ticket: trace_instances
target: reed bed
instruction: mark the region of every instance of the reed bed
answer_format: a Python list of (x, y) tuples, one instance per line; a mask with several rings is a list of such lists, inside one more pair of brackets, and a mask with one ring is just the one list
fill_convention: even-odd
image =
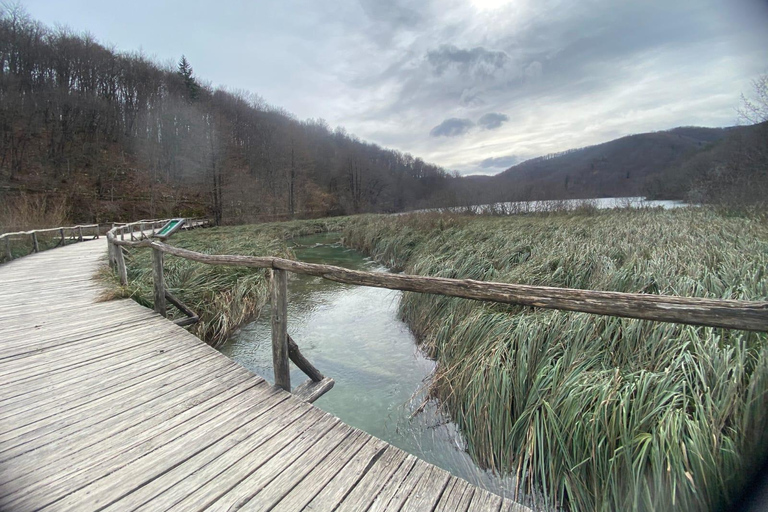
[[(190, 328), (193, 333), (214, 347), (220, 345), (234, 330), (258, 316), (261, 308), (269, 299), (269, 271), (265, 269), (254, 269), (208, 265), (166, 255), (164, 266), (165, 278), (167, 289), (198, 314), (201, 320)], [(340, 229), (345, 219), (327, 219), (321, 220), (284, 222), (255, 225), (210, 228), (177, 233), (169, 242), (175, 246), (209, 254), (227, 254), (293, 257), (284, 240), (298, 236)], [(152, 307), (153, 287), (151, 249), (130, 249), (126, 258), (128, 286), (120, 287), (113, 273), (107, 273), (111, 285), (107, 298), (130, 297), (146, 307)], [(168, 314), (172, 318), (179, 317), (180, 313), (171, 307)]]
[[(768, 452), (768, 335), (494, 304), (406, 292), (399, 312), (439, 364), (430, 390), (462, 430), (471, 454), (480, 465), (517, 475), (521, 490), (543, 494), (546, 505), (576, 510), (714, 510), (734, 503), (751, 473)], [(351, 219), (344, 232), (346, 243), (364, 251), (393, 268), (415, 274), (588, 289), (751, 300), (768, 299), (768, 224), (761, 218), (728, 218), (704, 209), (659, 210), (643, 209), (488, 218), (453, 215), (362, 216)]]

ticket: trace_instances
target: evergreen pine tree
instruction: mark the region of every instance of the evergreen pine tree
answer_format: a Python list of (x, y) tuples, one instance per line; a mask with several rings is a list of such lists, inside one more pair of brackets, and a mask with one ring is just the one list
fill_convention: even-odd
[(178, 74), (182, 79), (187, 91), (187, 98), (189, 101), (193, 101), (197, 100), (199, 92), (199, 85), (193, 75), (193, 69), (184, 55), (182, 55), (178, 65)]

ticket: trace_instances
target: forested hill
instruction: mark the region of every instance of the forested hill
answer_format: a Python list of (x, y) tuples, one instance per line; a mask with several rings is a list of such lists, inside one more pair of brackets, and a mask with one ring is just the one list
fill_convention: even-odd
[(441, 168), (406, 154), (363, 142), (341, 129), (332, 131), (323, 120), (300, 121), (285, 111), (266, 105), (259, 97), (205, 86), (195, 76), (186, 59), (175, 68), (163, 67), (139, 54), (118, 53), (90, 38), (64, 29), (51, 29), (29, 18), (20, 8), (0, 8), (0, 197), (8, 199), (21, 192), (54, 194), (65, 198), (73, 221), (113, 220), (163, 216), (209, 214), (229, 223), (294, 216), (313, 216), (370, 211), (393, 211), (434, 205), (454, 179)]
[(671, 130), (627, 136), (612, 141), (588, 147), (570, 150), (529, 160), (512, 167), (497, 176), (498, 181), (505, 182), (533, 198), (587, 197), (640, 196), (651, 195), (680, 197), (686, 192), (664, 176), (668, 170), (679, 166), (693, 155), (725, 137), (733, 129), (717, 128), (682, 127)]

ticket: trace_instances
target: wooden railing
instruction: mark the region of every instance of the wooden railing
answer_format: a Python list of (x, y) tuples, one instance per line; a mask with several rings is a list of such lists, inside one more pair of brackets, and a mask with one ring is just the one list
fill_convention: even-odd
[(764, 332), (768, 332), (768, 302), (698, 298), (561, 288), (480, 281), (358, 271), (329, 265), (307, 263), (275, 257), (258, 257), (234, 255), (209, 255), (176, 247), (154, 240), (132, 241), (111, 238), (111, 244), (116, 246), (149, 247), (153, 252), (156, 310), (164, 311), (163, 256), (167, 254), (206, 264), (272, 269), (272, 344), (275, 385), (291, 391), (289, 361), (294, 361), (313, 381), (293, 391), (303, 393), (325, 392), (320, 385), (320, 381), (333, 381), (302, 367), (296, 360), (301, 357), (297, 347), (287, 332), (287, 272), (316, 276), (336, 282), (406, 291), (435, 294), (502, 303), (657, 321)]
[(13, 242), (18, 241), (27, 241), (31, 242), (32, 248), (32, 252), (36, 253), (41, 251), (41, 247), (39, 235), (52, 233), (52, 238), (59, 238), (55, 247), (63, 246), (68, 240), (75, 242), (80, 242), (86, 239), (97, 239), (100, 235), (100, 224), (82, 224), (84, 225), (67, 226), (6, 233), (0, 235), (0, 240), (4, 248), (6, 261), (14, 260), (14, 256), (12, 248)]

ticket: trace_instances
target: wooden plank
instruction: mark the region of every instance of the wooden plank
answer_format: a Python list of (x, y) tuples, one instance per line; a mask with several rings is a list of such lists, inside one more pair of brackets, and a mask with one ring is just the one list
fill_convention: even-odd
[[(17, 485), (12, 494), (0, 497), (0, 509), (10, 508), (18, 512), (30, 511), (55, 503), (57, 510), (79, 510), (85, 505), (92, 509), (103, 506), (164, 472), (203, 449), (256, 415), (269, 409), (263, 402), (270, 402), (270, 398), (264, 399), (265, 394), (241, 393), (218, 406), (189, 418), (179, 425), (99, 464), (86, 467), (68, 467), (66, 476), (42, 481), (35, 481), (33, 485)], [(272, 399), (283, 400), (278, 393), (272, 393)]]
[(250, 452), (222, 471), (212, 480), (201, 486), (170, 507), (162, 506), (167, 510), (187, 510), (193, 506), (202, 509), (211, 507), (242, 481), (260, 468), (282, 450), (297, 443), (300, 438), (314, 440), (321, 434), (326, 432), (339, 421), (334, 418), (308, 406), (308, 411), (291, 428), (284, 431), (286, 435), (279, 435), (263, 445), (257, 450)]
[(257, 449), (287, 428), (307, 412), (307, 408), (294, 403), (289, 403), (279, 409), (279, 414), (265, 414), (246, 424), (210, 447), (198, 453), (186, 461), (108, 506), (105, 511), (111, 510), (115, 511), (132, 510), (143, 505), (147, 505), (156, 509), (163, 509), (171, 506), (185, 497), (189, 489), (195, 489), (212, 480), (223, 470), (247, 454)]
[(437, 504), (435, 508), (435, 512), (466, 512), (468, 509), (474, 494), (474, 487), (462, 479), (452, 478)]
[(483, 489), (476, 488), (468, 510), (468, 512), (499, 512), (503, 501), (501, 497)]
[[(257, 470), (249, 475), (236, 486), (231, 489), (210, 507), (211, 511), (226, 511), (234, 509), (257, 510), (268, 510), (265, 506), (289, 491), (299, 482), (317, 465), (323, 463), (325, 458), (346, 438), (352, 433), (352, 428), (342, 423), (337, 418), (329, 417), (331, 427), (325, 429), (323, 419), (312, 425), (309, 429)], [(261, 493), (269, 484), (273, 484), (270, 495), (262, 500)]]
[(155, 389), (162, 389), (172, 385), (191, 371), (209, 372), (213, 369), (204, 365), (215, 360), (215, 355), (203, 360), (189, 358), (172, 362), (168, 367), (145, 374), (141, 374), (118, 387), (108, 390), (96, 397), (84, 396), (77, 400), (61, 404), (56, 407), (43, 410), (39, 412), (22, 415), (23, 424), (13, 421), (13, 417), (3, 421), (3, 431), (0, 435), (0, 445), (4, 451), (15, 446), (35, 441), (45, 435), (70, 425), (92, 421), (92, 415), (100, 410), (114, 415), (113, 408), (128, 406), (134, 400), (144, 400), (140, 393)]
[(337, 507), (339, 511), (353, 512), (359, 510), (366, 510), (378, 495), (382, 489), (396, 473), (403, 464), (411, 466), (415, 463), (415, 458), (396, 448), (376, 439), (379, 444), (374, 452), (369, 455), (372, 459), (361, 473), (359, 479)]
[(450, 474), (443, 470), (434, 466), (430, 466), (426, 473), (419, 481), (402, 506), (402, 510), (433, 510), (436, 506), (444, 491), (450, 479)]
[(71, 464), (83, 462), (98, 463), (98, 454), (114, 454), (124, 451), (158, 433), (171, 428), (194, 408), (198, 412), (206, 410), (233, 396), (263, 384), (263, 380), (250, 375), (230, 370), (215, 377), (201, 385), (189, 382), (169, 393), (157, 395), (133, 407), (127, 407), (100, 421), (90, 422), (86, 425), (79, 424), (70, 431), (58, 430), (55, 437), (48, 439), (46, 444), (38, 446), (33, 454), (21, 453), (34, 459), (35, 467), (21, 461), (15, 466), (14, 479), (35, 471), (35, 478), (39, 479), (45, 475), (38, 467), (57, 463), (65, 458)]
[(334, 380), (330, 378), (325, 378), (319, 382), (315, 382), (311, 379), (309, 379), (300, 385), (296, 387), (293, 391), (294, 396), (298, 399), (310, 403), (312, 403), (334, 387)]
[(421, 478), (427, 473), (431, 466), (426, 462), (416, 459), (413, 465), (406, 471), (405, 466), (401, 466), (402, 472), (399, 469), (393, 477), (384, 487), (373, 502), (368, 510), (371, 512), (391, 510), (399, 510), (416, 486)]
[(271, 300), (271, 320), (273, 365), (275, 385), (289, 392), (291, 391), (287, 335), (287, 272), (275, 269), (272, 273)]
[[(100, 366), (89, 367), (88, 372), (81, 371), (73, 374), (70, 379), (42, 379), (39, 385), (33, 389), (31, 385), (19, 390), (18, 395), (2, 400), (0, 414), (0, 423), (6, 418), (33, 410), (37, 408), (46, 408), (58, 402), (64, 402), (75, 398), (80, 395), (94, 393), (101, 389), (107, 389), (118, 384), (134, 372), (135, 365), (148, 370), (167, 364), (167, 359), (157, 360), (160, 353), (156, 347), (149, 347), (144, 350), (127, 354), (122, 358), (116, 360), (112, 358), (106, 360)], [(191, 347), (182, 346), (169, 346), (169, 350), (180, 349), (189, 351)]]
[(258, 504), (269, 503), (272, 510), (277, 511), (284, 510), (289, 511), (303, 509), (347, 464), (350, 460), (363, 450), (362, 456), (371, 451), (376, 454), (384, 443), (359, 430), (355, 430), (352, 434), (342, 441), (339, 447), (330, 454), (322, 464), (317, 464), (301, 482), (289, 489), (281, 489), (278, 493), (271, 484), (265, 488), (258, 500)]

